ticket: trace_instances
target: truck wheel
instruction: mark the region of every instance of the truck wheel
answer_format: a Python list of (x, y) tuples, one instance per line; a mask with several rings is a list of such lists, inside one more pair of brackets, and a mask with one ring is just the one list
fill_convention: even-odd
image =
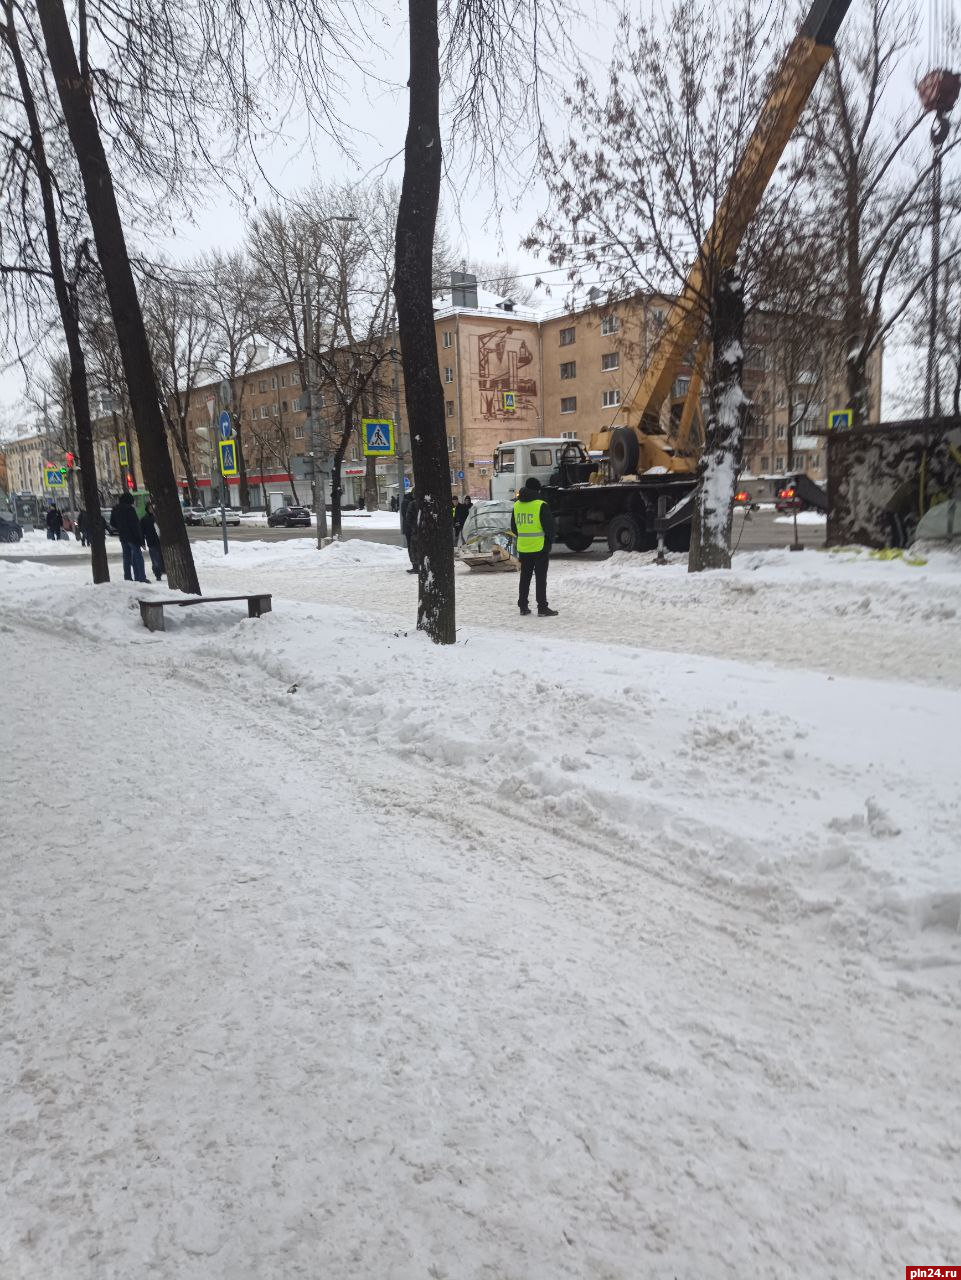
[(614, 475), (618, 477), (635, 473), (639, 461), (640, 453), (639, 443), (634, 432), (630, 428), (620, 427), (612, 432), (609, 450), (609, 458)]
[(573, 552), (582, 552), (588, 550), (593, 544), (593, 536), (582, 532), (571, 532), (563, 538), (564, 544)]
[(619, 514), (610, 521), (607, 532), (607, 540), (611, 552), (626, 551), (630, 552), (642, 550), (644, 543), (644, 534), (639, 522), (635, 517), (627, 514)]

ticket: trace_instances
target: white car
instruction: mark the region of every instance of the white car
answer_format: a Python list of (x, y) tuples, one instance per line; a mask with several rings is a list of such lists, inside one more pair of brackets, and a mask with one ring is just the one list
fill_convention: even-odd
[[(219, 505), (206, 510), (203, 516), (202, 524), (206, 526), (221, 526), (221, 511)], [(240, 526), (240, 512), (230, 508), (226, 508), (226, 524)]]

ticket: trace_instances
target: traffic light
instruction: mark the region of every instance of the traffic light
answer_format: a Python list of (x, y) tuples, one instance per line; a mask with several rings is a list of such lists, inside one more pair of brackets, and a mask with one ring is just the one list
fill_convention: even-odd
[(132, 475), (128, 472), (126, 479), (128, 489), (132, 491), (134, 488), (134, 480)]
[(70, 471), (76, 468), (76, 458), (73, 452), (68, 451), (65, 455), (66, 466)]

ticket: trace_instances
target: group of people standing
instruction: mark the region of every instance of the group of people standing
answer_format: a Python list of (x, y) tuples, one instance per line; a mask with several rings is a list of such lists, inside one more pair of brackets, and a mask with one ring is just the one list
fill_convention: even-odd
[[(551, 549), (556, 533), (556, 521), (550, 506), (541, 496), (541, 485), (539, 479), (531, 478), (519, 492), (512, 511), (511, 531), (514, 536), (516, 554), (520, 564), (518, 607), (521, 616), (531, 616), (529, 597), (532, 580), (535, 587), (535, 600), (538, 617), (556, 617), (559, 612), (550, 607), (547, 596), (547, 579)], [(400, 505), (401, 525), (411, 564), (407, 572), (413, 574), (419, 572), (418, 525), (419, 501), (412, 489), (404, 495)], [(454, 501), (452, 508), (455, 547), (462, 539), (464, 526), (472, 506), (470, 495)]]
[(125, 580), (147, 581), (143, 551), (148, 550), (155, 579), (159, 581), (165, 573), (162, 551), (152, 502), (146, 502), (144, 515), (138, 518), (133, 497), (130, 493), (123, 493), (111, 511), (110, 523), (120, 539), (123, 559), (123, 574)]

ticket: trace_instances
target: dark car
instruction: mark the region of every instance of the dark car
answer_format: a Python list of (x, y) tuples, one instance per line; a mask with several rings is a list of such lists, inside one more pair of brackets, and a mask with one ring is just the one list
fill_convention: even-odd
[(300, 526), (311, 527), (311, 514), (308, 508), (301, 506), (283, 506), (268, 515), (268, 526), (273, 527), (277, 526), (292, 527)]
[(11, 543), (21, 541), (23, 534), (23, 530), (21, 525), (7, 515), (0, 515), (0, 542), (4, 542)]

